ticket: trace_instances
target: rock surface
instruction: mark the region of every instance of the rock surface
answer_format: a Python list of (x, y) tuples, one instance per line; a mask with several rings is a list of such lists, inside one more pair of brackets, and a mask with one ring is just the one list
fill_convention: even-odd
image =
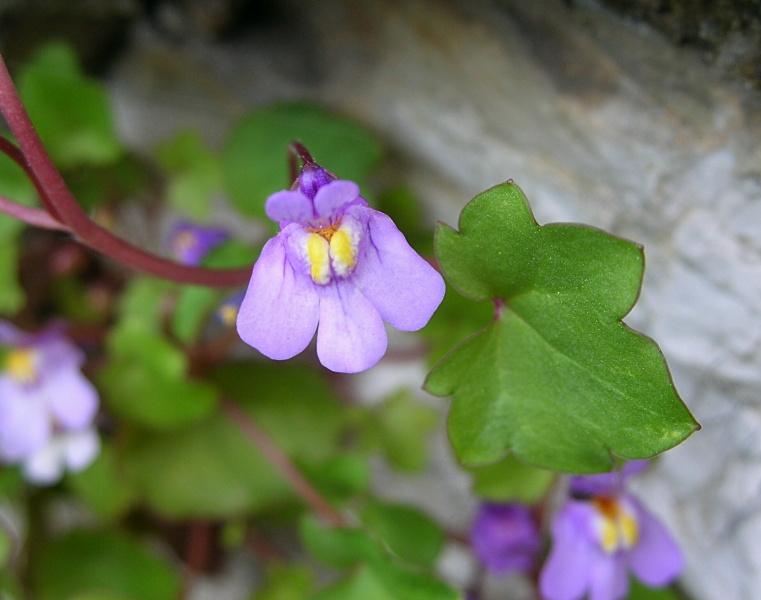
[[(292, 19), (227, 42), (169, 42), (145, 25), (139, 30), (111, 82), (122, 130), (133, 145), (146, 147), (178, 127), (197, 126), (218, 142), (232, 120), (250, 106), (284, 98), (315, 98), (366, 123), (388, 139), (399, 178), (416, 188), (436, 217), (454, 224), (460, 208), (476, 191), (513, 177), (529, 195), (540, 221), (573, 220), (597, 226), (645, 244), (648, 266), (642, 299), (627, 322), (657, 339), (668, 359), (680, 391), (704, 429), (668, 455), (640, 482), (640, 492), (676, 533), (687, 555), (686, 591), (695, 599), (753, 600), (761, 589), (761, 178), (761, 97), (707, 67), (698, 55), (590, 3), (571, 8), (558, 0), (535, 2), (340, 1), (292, 4)], [(390, 494), (423, 502), (453, 527), (466, 526), (474, 504), (441, 439), (435, 467), (427, 479), (415, 485), (378, 473)], [(490, 597), (504, 597), (508, 592), (490, 584)], [(411, 368), (408, 381), (419, 386), (421, 373)]]

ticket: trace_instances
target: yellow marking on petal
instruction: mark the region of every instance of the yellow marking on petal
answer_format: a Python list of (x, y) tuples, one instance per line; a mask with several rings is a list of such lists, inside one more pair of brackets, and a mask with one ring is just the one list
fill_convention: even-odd
[(639, 530), (636, 518), (629, 509), (615, 498), (605, 497), (598, 497), (592, 501), (598, 513), (598, 533), (600, 546), (608, 553), (612, 553), (620, 549), (629, 549), (635, 545), (639, 537)]
[(337, 274), (342, 275), (346, 275), (354, 267), (356, 260), (356, 249), (350, 231), (343, 227), (334, 232), (330, 241), (330, 253), (333, 263), (333, 267)]
[(5, 364), (5, 368), (11, 377), (22, 383), (28, 383), (34, 380), (37, 376), (36, 359), (36, 355), (35, 351), (27, 349), (17, 349), (9, 352), (6, 357)]
[(619, 519), (619, 529), (621, 540), (625, 548), (630, 548), (634, 546), (638, 540), (639, 536), (639, 529), (636, 521), (633, 516), (623, 511)]
[(605, 517), (603, 518), (600, 529), (600, 542), (605, 552), (610, 553), (614, 552), (618, 546), (618, 531), (613, 520)]
[(307, 256), (310, 268), (310, 276), (315, 283), (322, 284), (328, 283), (330, 276), (330, 259), (328, 242), (320, 234), (314, 233), (310, 233), (307, 238), (306, 243), (306, 248)]

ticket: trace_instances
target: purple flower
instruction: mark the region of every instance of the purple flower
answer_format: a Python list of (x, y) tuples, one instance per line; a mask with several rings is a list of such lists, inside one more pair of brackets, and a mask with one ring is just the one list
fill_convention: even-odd
[(572, 494), (577, 495), (585, 495), (592, 496), (597, 495), (610, 496), (615, 495), (623, 491), (626, 483), (630, 477), (643, 471), (649, 465), (649, 461), (645, 460), (637, 460), (625, 463), (621, 469), (611, 472), (592, 475), (575, 476), (571, 478), (570, 487)]
[(530, 572), (534, 565), (541, 544), (539, 532), (529, 509), (520, 504), (493, 504), (487, 503), (482, 505), (472, 525), (470, 535), (471, 545), (480, 562), (491, 572), (501, 574), (517, 571)]
[(186, 265), (195, 266), (199, 265), (209, 252), (229, 238), (229, 233), (225, 229), (197, 225), (186, 221), (178, 221), (173, 228), (169, 237), (169, 243), (173, 256), (179, 261)]
[(87, 466), (97, 454), (99, 446), (92, 424), (98, 405), (97, 391), (79, 370), (85, 358), (76, 347), (66, 340), (58, 329), (52, 329), (37, 335), (25, 334), (6, 322), (0, 322), (0, 345), (5, 347), (0, 374), (0, 461), (20, 465), (27, 479), (36, 483), (52, 483), (59, 479), (65, 469), (79, 470)]
[(291, 358), (306, 349), (317, 329), (317, 352), (320, 362), (331, 371), (351, 373), (362, 371), (375, 365), (386, 352), (387, 340), (384, 322), (404, 331), (418, 330), (426, 324), (444, 296), (444, 283), (437, 271), (413, 250), (388, 216), (370, 208), (354, 182), (337, 180), (316, 164), (307, 162), (293, 189), (274, 193), (266, 202), (266, 214), (280, 225), (280, 233), (266, 243), (254, 267), (250, 283), (237, 317), (237, 327), (240, 337), (267, 357), (278, 360)]
[[(553, 547), (540, 575), (540, 587), (543, 597), (548, 600), (579, 600), (588, 594), (591, 600), (619, 600), (627, 596), (629, 571), (649, 587), (661, 587), (673, 581), (682, 571), (683, 559), (679, 548), (664, 526), (633, 497), (622, 491), (622, 482), (626, 476), (625, 472), (616, 479), (606, 479), (602, 476), (579, 477), (572, 480), (572, 491), (577, 494), (594, 494), (584, 499), (569, 499), (555, 516), (552, 527)], [(639, 464), (629, 468), (629, 472), (642, 469)]]

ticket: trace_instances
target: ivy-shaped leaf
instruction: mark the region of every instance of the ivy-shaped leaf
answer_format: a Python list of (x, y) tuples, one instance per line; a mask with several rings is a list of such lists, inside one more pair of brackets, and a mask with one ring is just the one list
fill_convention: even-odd
[(449, 436), (461, 461), (472, 466), (497, 461), (510, 451), (531, 464), (568, 472), (593, 472), (611, 469), (616, 459), (647, 458), (677, 445), (699, 427), (674, 389), (662, 352), (652, 340), (632, 330), (620, 321), (636, 303), (644, 270), (644, 255), (640, 246), (589, 227), (570, 224), (538, 225), (521, 190), (509, 181), (480, 194), (462, 210), (458, 231), (443, 225), (436, 231), (435, 250), (449, 284), (471, 300), (493, 299), (497, 308), (494, 321), (443, 358), (430, 373), (425, 388), (433, 394), (454, 396), (449, 418)]

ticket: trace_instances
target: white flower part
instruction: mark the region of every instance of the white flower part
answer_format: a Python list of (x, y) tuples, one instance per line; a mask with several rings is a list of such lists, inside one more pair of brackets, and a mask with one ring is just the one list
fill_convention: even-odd
[(352, 271), (356, 264), (358, 249), (361, 238), (362, 229), (360, 223), (352, 217), (348, 216), (344, 216), (339, 226), (330, 238), (330, 255), (333, 271), (337, 276), (345, 277)]
[(28, 482), (39, 485), (51, 485), (59, 481), (67, 468), (73, 472), (82, 470), (91, 464), (99, 452), (100, 448), (100, 440), (95, 430), (91, 428), (80, 431), (55, 434), (46, 445), (33, 454), (24, 461), (22, 467), (24, 477)]

